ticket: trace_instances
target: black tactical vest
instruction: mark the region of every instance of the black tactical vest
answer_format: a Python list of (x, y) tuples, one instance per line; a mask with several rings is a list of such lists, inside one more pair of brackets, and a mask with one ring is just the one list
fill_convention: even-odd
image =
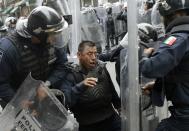
[(96, 86), (92, 88), (88, 88), (81, 96), (78, 102), (72, 110), (78, 122), (83, 125), (87, 125), (93, 123), (98, 122), (105, 119), (109, 117), (114, 113), (111, 101), (112, 99), (112, 88), (114, 88), (107, 70), (105, 66), (105, 64), (100, 64), (93, 70), (92, 70), (86, 74), (83, 73), (77, 69), (74, 72), (74, 77), (76, 81), (76, 83), (78, 83), (82, 81), (87, 77), (94, 77), (98, 79), (97, 85)]
[(7, 38), (10, 40), (11, 40), (18, 50), (20, 57), (19, 67), (16, 76), (13, 76), (13, 85), (19, 86), (23, 81), (28, 74), (29, 73), (31, 72), (31, 74), (34, 79), (41, 80), (45, 81), (47, 78), (49, 74), (50, 70), (50, 66), (56, 59), (54, 52), (54, 48), (51, 46), (50, 45), (46, 46), (39, 46), (39, 49), (37, 50), (32, 49), (32, 48), (30, 45), (31, 40), (23, 38), (16, 34)]

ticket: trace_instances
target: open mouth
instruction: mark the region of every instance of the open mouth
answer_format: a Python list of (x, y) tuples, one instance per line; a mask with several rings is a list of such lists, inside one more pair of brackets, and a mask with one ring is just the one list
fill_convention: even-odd
[(91, 67), (92, 66), (95, 66), (96, 64), (96, 62), (90, 62)]

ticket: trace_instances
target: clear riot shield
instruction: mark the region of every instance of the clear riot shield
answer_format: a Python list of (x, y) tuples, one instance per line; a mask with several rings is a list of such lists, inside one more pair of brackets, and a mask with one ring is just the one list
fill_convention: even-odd
[(84, 40), (90, 40), (96, 43), (98, 52), (100, 53), (104, 48), (105, 46), (105, 38), (99, 23), (98, 22), (97, 17), (94, 10), (90, 9), (86, 9), (86, 10), (81, 11), (81, 39)]
[(128, 20), (128, 45), (121, 53), (121, 65), (120, 69), (121, 73), (120, 79), (121, 77), (120, 87), (122, 107), (121, 117), (122, 119), (122, 131), (140, 131), (139, 103), (139, 95), (140, 97), (139, 90), (139, 82), (138, 77), (139, 79), (138, 72), (138, 42), (136, 38), (137, 38), (137, 16), (136, 18), (137, 10), (136, 1), (130, 0), (127, 1), (128, 9), (127, 7), (128, 11), (127, 13), (129, 19)]
[(103, 32), (105, 32), (105, 23), (106, 15), (106, 11), (104, 7), (103, 6), (99, 6), (94, 8), (96, 11), (96, 13), (99, 19), (99, 23), (101, 27)]
[(63, 16), (66, 21), (70, 24), (72, 23), (72, 18), (70, 9), (68, 5), (68, 1), (66, 0), (43, 0), (43, 5), (45, 5), (55, 9), (55, 10)]
[[(112, 15), (114, 20), (115, 32), (116, 36), (120, 36), (124, 31), (126, 34), (127, 26), (126, 28), (126, 23), (122, 20), (118, 20), (117, 17), (121, 11), (123, 7), (121, 6), (125, 6), (120, 3), (115, 3), (114, 5), (113, 3), (112, 10)], [(118, 44), (117, 42), (116, 44)]]
[(78, 124), (75, 119), (66, 109), (54, 95), (47, 87), (45, 87), (43, 82), (32, 79), (30, 75), (28, 75), (28, 76), (23, 83), (14, 97), (4, 109), (0, 117), (0, 126), (3, 131), (77, 131), (78, 129)]
[[(63, 41), (64, 45), (68, 45), (64, 48), (68, 48), (66, 47), (71, 45), (71, 40), (72, 36), (71, 31), (71, 24), (73, 23), (72, 21), (72, 17), (71, 12), (69, 7), (68, 2), (67, 0), (43, 0), (42, 6), (43, 5), (48, 6), (54, 9), (60, 14), (62, 15), (68, 24), (68, 27), (66, 28), (65, 29), (62, 33), (62, 43)], [(59, 48), (60, 48), (62, 44), (61, 42), (59, 45), (57, 43), (58, 47)]]
[(35, 8), (42, 5), (43, 1), (44, 0), (25, 0), (27, 1), (26, 4), (29, 4), (30, 8), (30, 11)]
[(164, 36), (165, 32), (165, 28), (162, 21), (160, 14), (158, 10), (159, 3), (157, 0), (152, 9), (151, 19), (152, 21), (152, 24), (157, 31), (158, 34), (158, 38), (162, 38), (160, 37)]
[[(149, 25), (145, 23), (138, 24), (138, 19), (140, 18), (138, 15), (143, 5), (140, 0), (136, 1), (130, 0), (128, 0), (128, 26), (128, 33), (125, 37), (120, 43), (125, 46), (125, 50), (124, 48), (121, 52), (121, 68), (120, 66), (121, 74), (121, 84), (120, 88), (122, 104), (122, 111), (121, 115), (122, 119), (122, 131), (154, 131), (159, 121), (159, 119), (157, 113), (157, 108), (151, 105), (151, 99), (147, 94), (147, 96), (142, 94), (142, 87), (147, 83), (151, 81), (153, 81), (153, 79), (149, 79), (144, 77), (139, 71), (139, 62), (141, 58), (142, 53), (145, 48), (154, 47), (154, 45), (156, 49), (156, 42), (152, 42), (157, 40), (157, 35), (156, 37), (154, 36), (158, 34), (149, 33), (152, 32), (145, 27)], [(151, 24), (150, 28), (153, 28), (156, 33), (157, 33), (153, 26)], [(148, 40), (146, 39), (148, 36)]]

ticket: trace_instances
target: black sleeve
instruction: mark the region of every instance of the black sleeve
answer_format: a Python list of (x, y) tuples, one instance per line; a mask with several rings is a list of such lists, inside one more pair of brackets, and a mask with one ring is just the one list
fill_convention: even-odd
[(16, 72), (18, 64), (17, 65), (18, 58), (18, 54), (16, 52), (16, 48), (10, 43), (0, 43), (0, 95), (1, 99), (3, 97), (6, 102), (9, 102), (15, 93), (15, 91), (13, 89), (16, 87), (12, 87), (10, 83), (12, 80), (11, 78), (14, 72)]
[(50, 75), (48, 79), (51, 83), (52, 86), (56, 84), (66, 77), (66, 71), (65, 71), (66, 69), (65, 64), (68, 60), (67, 59), (67, 55), (65, 49), (63, 48), (57, 49), (56, 47), (55, 52), (55, 54), (57, 58), (54, 65), (55, 65), (53, 71)]
[(123, 12), (121, 11), (117, 16), (117, 20), (123, 20), (122, 17)]
[(70, 73), (69, 73), (65, 79), (63, 79), (61, 87), (60, 87), (63, 92), (64, 92), (66, 101), (66, 105), (69, 107), (73, 107), (77, 102), (80, 96), (86, 89), (86, 88), (83, 84), (83, 82), (81, 82), (77, 83), (74, 77), (74, 74)]
[(122, 46), (118, 46), (118, 47), (109, 52), (104, 53), (100, 54), (99, 53), (98, 59), (105, 62), (106, 61), (108, 61), (115, 62), (119, 56), (120, 52), (123, 48)]

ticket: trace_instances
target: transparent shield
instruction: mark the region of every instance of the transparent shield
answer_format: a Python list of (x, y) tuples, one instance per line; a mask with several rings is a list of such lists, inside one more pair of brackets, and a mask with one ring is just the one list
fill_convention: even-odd
[(61, 14), (68, 23), (68, 24), (72, 24), (72, 17), (71, 12), (69, 7), (68, 2), (67, 0), (43, 0), (43, 5), (49, 6), (50, 7), (54, 9), (60, 14)]
[(153, 27), (157, 30), (158, 36), (158, 38), (162, 38), (160, 37), (164, 36), (165, 32), (165, 28), (162, 21), (163, 21), (161, 17), (158, 9), (159, 3), (157, 0), (155, 4), (153, 7), (151, 16), (152, 18), (152, 23)]
[(94, 8), (96, 11), (97, 15), (99, 19), (99, 23), (101, 27), (103, 32), (105, 32), (105, 23), (106, 15), (106, 11), (104, 7), (103, 6), (99, 6)]
[[(127, 23), (124, 17), (128, 16), (127, 15), (127, 11), (126, 11), (122, 8), (126, 8), (125, 5), (126, 7), (125, 2), (123, 5), (119, 3), (115, 4), (112, 6), (112, 16), (114, 21), (115, 31), (115, 44), (118, 44), (118, 40), (121, 40), (126, 33), (127, 31)], [(121, 19), (118, 19), (118, 17), (121, 11), (123, 12), (121, 16)]]
[(121, 60), (120, 69), (120, 88), (121, 96), (122, 108), (121, 112), (122, 124), (122, 131), (138, 131), (140, 130), (139, 107), (139, 84), (138, 77), (139, 79), (138, 72), (138, 40), (135, 38), (139, 37), (137, 35), (137, 10), (136, 1), (130, 0), (131, 1), (128, 0), (127, 3), (128, 7), (127, 8), (127, 18), (131, 18), (127, 19), (128, 27), (128, 39), (126, 35), (125, 37), (121, 43), (123, 44), (121, 45), (126, 45), (124, 49), (121, 51), (121, 55), (120, 62)]
[(35, 8), (42, 5), (43, 1), (44, 0), (33, 0), (29, 1), (27, 0), (26, 4), (28, 5), (26, 6), (30, 6), (30, 11)]
[(4, 109), (0, 117), (0, 127), (5, 131), (24, 131), (28, 130), (43, 131), (77, 131), (78, 129), (78, 124), (74, 118), (70, 115), (66, 109), (58, 100), (50, 90), (46, 87), (45, 87), (43, 82), (32, 79), (30, 75), (25, 79), (25, 80), (14, 97), (10, 102)]
[(105, 41), (103, 31), (102, 33), (102, 28), (100, 26), (98, 22), (97, 17), (94, 10), (86, 9), (81, 12), (81, 32), (82, 30), (81, 36), (82, 34), (81, 39), (84, 40), (90, 40), (96, 43), (98, 51), (99, 52), (101, 52), (103, 48), (104, 50), (105, 45)]
[[(128, 23), (128, 34), (125, 35), (120, 43), (125, 49), (121, 51), (121, 64), (120, 68), (121, 72), (120, 71), (121, 77), (121, 87), (120, 85), (122, 104), (122, 130), (133, 131), (133, 130), (138, 131), (154, 131), (158, 123), (157, 108), (151, 105), (151, 96), (142, 94), (142, 87), (149, 82), (154, 81), (154, 79), (150, 79), (143, 76), (139, 70), (139, 62), (142, 57), (144, 49), (152, 47), (156, 49), (159, 45), (155, 42), (159, 39), (158, 30), (151, 24), (154, 17), (151, 18), (153, 5), (148, 11), (145, 7), (146, 6), (143, 0), (134, 1), (128, 0)], [(141, 17), (144, 17), (144, 13), (148, 13), (146, 12), (150, 13), (150, 22), (146, 21), (141, 22)], [(133, 121), (135, 121), (134, 123), (133, 125)]]
[(43, 3), (43, 5), (49, 6), (50, 7), (56, 9), (56, 11), (60, 13), (62, 16), (66, 15), (70, 15), (71, 14), (68, 4), (67, 0), (44, 0)]
[(55, 46), (54, 47), (58, 48), (62, 48), (67, 46), (69, 43), (70, 38), (71, 40), (71, 30), (70, 25), (69, 27), (66, 21), (65, 24), (66, 24), (64, 29), (61, 30), (63, 31), (56, 33), (49, 33), (48, 40), (48, 42), (49, 40), (51, 44)]
[(81, 18), (80, 14), (81, 16), (80, 7), (80, 1), (71, 0), (67, 1), (69, 2), (69, 6), (71, 11), (73, 24), (71, 26), (71, 44), (69, 44), (70, 54), (71, 57), (75, 57), (77, 53), (77, 48), (79, 44), (81, 41)]

